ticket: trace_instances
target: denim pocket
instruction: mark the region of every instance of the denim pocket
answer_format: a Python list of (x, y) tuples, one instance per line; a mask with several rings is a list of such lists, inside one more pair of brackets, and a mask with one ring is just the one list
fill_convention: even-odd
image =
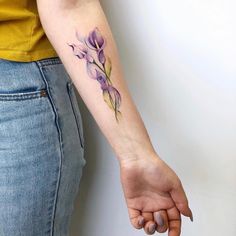
[(39, 90), (35, 90), (23, 92), (0, 92), (0, 101), (17, 101), (31, 99), (42, 97), (47, 97), (48, 95), (47, 90), (45, 89), (41, 89)]
[(75, 88), (73, 82), (74, 81), (70, 81), (68, 82), (67, 83), (67, 89), (70, 100), (70, 103), (72, 108), (76, 123), (79, 136), (81, 147), (84, 148), (84, 140), (83, 129), (82, 118), (81, 116), (79, 107), (75, 92)]

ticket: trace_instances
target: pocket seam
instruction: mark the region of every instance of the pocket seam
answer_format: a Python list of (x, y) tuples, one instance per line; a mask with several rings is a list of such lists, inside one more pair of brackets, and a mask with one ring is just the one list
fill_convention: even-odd
[(69, 81), (68, 83), (67, 81), (67, 89), (71, 105), (73, 113), (75, 119), (78, 132), (81, 146), (84, 150), (84, 140), (82, 132), (82, 128), (80, 122), (80, 120), (77, 113), (76, 114), (76, 109), (77, 103), (76, 105), (73, 99), (76, 99), (75, 95), (73, 91), (73, 81)]
[(10, 93), (6, 94), (0, 93), (0, 101), (17, 101), (30, 99), (44, 97), (48, 96), (47, 90), (45, 89), (41, 89), (37, 91), (28, 92), (16, 93)]

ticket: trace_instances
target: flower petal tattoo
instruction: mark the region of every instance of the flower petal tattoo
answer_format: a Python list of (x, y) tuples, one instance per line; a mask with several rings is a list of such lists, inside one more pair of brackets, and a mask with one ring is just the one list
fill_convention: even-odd
[(107, 104), (109, 108), (113, 110), (115, 115), (117, 123), (121, 117), (121, 113), (119, 110), (121, 103), (121, 96), (118, 90), (114, 87), (110, 78), (111, 76), (112, 66), (111, 59), (105, 55), (104, 50), (106, 44), (106, 40), (101, 34), (98, 28), (96, 26), (86, 37), (82, 37), (76, 30), (76, 37), (80, 44), (73, 44), (75, 43), (68, 44), (71, 48), (75, 56), (79, 59), (84, 59), (86, 63), (87, 72), (90, 78), (95, 80), (99, 83), (102, 90), (103, 98)]

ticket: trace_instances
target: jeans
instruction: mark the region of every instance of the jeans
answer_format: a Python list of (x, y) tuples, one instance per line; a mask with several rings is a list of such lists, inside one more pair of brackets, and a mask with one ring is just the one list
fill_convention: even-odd
[(16, 62), (0, 59), (0, 236), (69, 236), (69, 226), (83, 169), (86, 163), (84, 156), (84, 143), (82, 119), (75, 93), (75, 87), (59, 58), (55, 57), (31, 62)]

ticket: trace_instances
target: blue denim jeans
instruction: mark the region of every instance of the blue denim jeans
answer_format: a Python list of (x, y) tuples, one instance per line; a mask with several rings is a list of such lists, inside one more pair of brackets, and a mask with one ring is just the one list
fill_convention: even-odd
[(68, 75), (60, 59), (56, 57), (30, 62), (16, 62), (0, 59), (0, 236), (69, 236), (69, 226), (80, 181), (82, 174), (82, 170), (86, 163), (84, 156), (84, 142), (82, 120), (76, 97), (74, 84)]

